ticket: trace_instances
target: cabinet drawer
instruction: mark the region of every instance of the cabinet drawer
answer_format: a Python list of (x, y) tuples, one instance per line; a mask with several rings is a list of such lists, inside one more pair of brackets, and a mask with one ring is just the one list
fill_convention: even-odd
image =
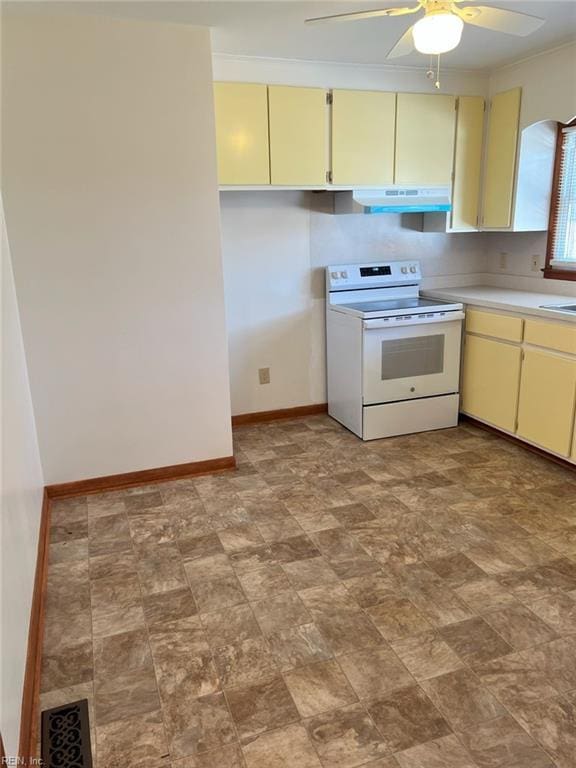
[(470, 333), (474, 333), (510, 341), (518, 342), (522, 341), (523, 327), (523, 320), (517, 317), (488, 312), (474, 310), (469, 308), (466, 312), (466, 331)]
[(530, 344), (551, 349), (562, 352), (576, 355), (576, 325), (566, 325), (547, 321), (533, 320), (526, 320), (525, 325), (524, 340)]

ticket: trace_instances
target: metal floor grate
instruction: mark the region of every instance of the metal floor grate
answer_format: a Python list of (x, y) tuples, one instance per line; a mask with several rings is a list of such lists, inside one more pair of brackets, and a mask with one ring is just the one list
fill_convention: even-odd
[(92, 761), (89, 718), (88, 701), (85, 699), (47, 710), (42, 712), (42, 726), (41, 753), (43, 761), (43, 768), (92, 768)]

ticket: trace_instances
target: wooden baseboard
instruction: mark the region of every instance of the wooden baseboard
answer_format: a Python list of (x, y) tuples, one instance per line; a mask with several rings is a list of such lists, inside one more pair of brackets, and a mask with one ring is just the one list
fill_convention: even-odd
[(233, 456), (219, 458), (132, 472), (51, 485), (46, 487), (48, 497), (52, 499), (91, 494), (114, 490), (119, 490), (135, 486), (152, 484), (235, 469), (236, 463)]
[(241, 414), (232, 416), (232, 427), (284, 419), (289, 419), (319, 414), (327, 413), (327, 403), (309, 405), (283, 409)]
[(562, 466), (576, 472), (576, 465), (573, 463), (534, 445), (531, 444), (517, 437), (476, 419), (466, 414), (460, 413), (459, 418), (472, 424), (477, 427), (500, 437), (539, 456)]
[(32, 758), (36, 758), (38, 753), (39, 705), (44, 627), (48, 564), (50, 520), (50, 499), (45, 489), (43, 499), (37, 553), (37, 558), (28, 636), (28, 641), (21, 712), (19, 744), (19, 755), (25, 762), (19, 764), (27, 766), (33, 764)]

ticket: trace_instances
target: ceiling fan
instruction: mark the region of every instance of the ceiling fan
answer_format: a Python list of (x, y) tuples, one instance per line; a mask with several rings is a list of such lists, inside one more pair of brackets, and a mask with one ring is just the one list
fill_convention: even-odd
[(400, 16), (424, 11), (424, 15), (410, 27), (389, 52), (386, 57), (390, 59), (406, 55), (416, 50), (425, 54), (440, 55), (456, 48), (460, 42), (463, 29), (465, 23), (495, 31), (521, 36), (529, 35), (539, 28), (546, 20), (528, 14), (486, 6), (458, 6), (463, 0), (417, 0), (417, 5), (409, 7), (389, 8), (375, 10), (361, 11), (307, 19), (306, 23), (314, 23), (330, 21), (348, 21), (387, 16)]

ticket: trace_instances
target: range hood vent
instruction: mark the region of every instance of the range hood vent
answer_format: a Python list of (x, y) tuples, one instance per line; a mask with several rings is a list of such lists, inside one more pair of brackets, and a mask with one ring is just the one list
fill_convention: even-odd
[(379, 189), (344, 191), (334, 191), (334, 214), (349, 214), (410, 213), (449, 212), (451, 209), (450, 186), (418, 187), (391, 186)]

